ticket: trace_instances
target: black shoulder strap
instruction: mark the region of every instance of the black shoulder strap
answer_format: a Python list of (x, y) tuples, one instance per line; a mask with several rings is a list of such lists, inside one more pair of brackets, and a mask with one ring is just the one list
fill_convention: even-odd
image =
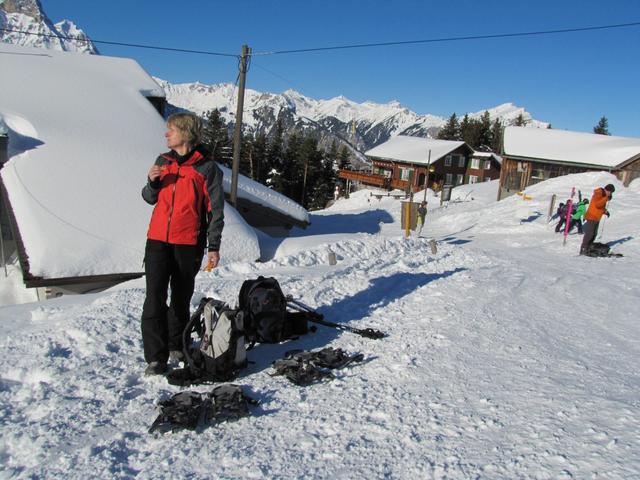
[(202, 298), (198, 307), (191, 316), (189, 321), (183, 331), (182, 337), (183, 353), (190, 369), (194, 372), (198, 370), (193, 359), (190, 346), (191, 342), (191, 333), (193, 332), (196, 325), (200, 328), (201, 317), (203, 313), (206, 304), (212, 299), (208, 297)]

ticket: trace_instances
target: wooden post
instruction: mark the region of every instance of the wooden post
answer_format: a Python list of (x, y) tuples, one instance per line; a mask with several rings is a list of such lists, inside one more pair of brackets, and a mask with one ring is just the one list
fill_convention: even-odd
[(428, 160), (427, 169), (425, 177), (424, 188), (424, 196), (423, 200), (426, 202), (427, 195), (428, 181), (430, 172), (431, 154), (431, 149), (429, 149), (428, 154)]
[(550, 220), (553, 215), (556, 199), (556, 194), (553, 194), (551, 198), (548, 214), (548, 221), (550, 221)]
[(246, 80), (247, 66), (247, 61), (250, 54), (251, 50), (247, 45), (243, 45), (240, 60), (239, 87), (238, 92), (238, 99), (235, 122), (234, 135), (234, 143), (232, 169), (232, 175), (230, 197), (230, 203), (237, 208), (237, 186), (239, 173), (239, 169), (242, 135), (242, 124), (244, 97)]
[(405, 202), (405, 238), (409, 238), (410, 237), (411, 217), (411, 202)]

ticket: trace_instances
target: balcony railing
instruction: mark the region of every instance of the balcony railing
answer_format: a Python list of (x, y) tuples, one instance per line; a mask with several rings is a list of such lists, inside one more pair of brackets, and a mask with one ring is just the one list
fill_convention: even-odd
[(371, 185), (383, 188), (404, 190), (407, 186), (407, 181), (389, 178), (383, 175), (367, 173), (349, 170), (344, 170), (340, 169), (338, 174), (339, 178), (360, 182), (364, 184)]

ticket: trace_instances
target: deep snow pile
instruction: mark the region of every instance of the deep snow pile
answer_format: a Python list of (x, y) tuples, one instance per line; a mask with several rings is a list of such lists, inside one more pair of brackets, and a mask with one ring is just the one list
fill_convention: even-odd
[[(625, 189), (607, 173), (574, 175), (547, 181), (526, 191), (531, 200), (516, 196), (495, 203), (496, 182), (456, 188), (452, 201), (440, 209), (431, 191), (425, 234), (438, 240), (438, 252), (432, 255), (427, 238), (402, 238), (399, 222), (400, 202), (390, 197), (377, 198), (364, 191), (312, 215), (310, 229), (282, 242), (262, 236), (263, 250), (274, 252), (274, 257), (263, 263), (233, 263), (198, 277), (194, 302), (205, 293), (235, 304), (241, 281), (261, 274), (277, 276), (284, 290), (323, 312), (329, 320), (387, 331), (389, 338), (375, 341), (321, 327), (316, 333), (283, 345), (259, 345), (248, 354), (255, 363), (237, 380), (262, 402), (249, 418), (203, 430), (154, 437), (145, 433), (156, 415), (154, 404), (178, 391), (162, 378), (144, 378), (139, 323), (144, 291), (140, 280), (105, 293), (0, 309), (1, 355), (0, 413), (3, 425), (0, 443), (0, 467), (5, 477), (138, 478), (512, 478), (633, 478), (640, 469), (639, 372), (640, 335), (635, 313), (640, 307), (638, 270), (640, 181)], [(588, 196), (594, 187), (611, 182), (618, 185), (602, 235), (625, 258), (597, 259), (578, 256), (580, 235), (570, 234), (566, 246), (546, 218), (551, 193), (566, 197), (574, 184)], [(279, 377), (269, 377), (269, 364), (291, 348), (315, 349), (329, 345), (365, 354), (365, 362), (337, 372), (336, 380), (302, 389)], [(327, 265), (328, 248), (337, 253), (338, 265)]]

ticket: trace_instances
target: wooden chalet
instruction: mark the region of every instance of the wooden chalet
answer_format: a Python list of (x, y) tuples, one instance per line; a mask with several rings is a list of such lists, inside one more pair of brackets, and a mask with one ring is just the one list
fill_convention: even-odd
[(491, 152), (482, 152), (476, 151), (473, 154), (469, 163), (469, 167), (467, 171), (468, 183), (478, 183), (498, 179), (500, 176), (502, 161), (502, 157)]
[(622, 137), (560, 130), (510, 126), (505, 128), (503, 138), (503, 159), (500, 177), (500, 187), (498, 193), (498, 200), (522, 190), (541, 181), (559, 176), (590, 171), (607, 171), (616, 175), (626, 187), (634, 178), (640, 177), (640, 138)]
[(372, 172), (356, 172), (348, 170), (340, 170), (339, 177), (345, 179), (359, 182), (363, 184), (389, 189), (399, 189), (406, 190), (410, 187), (414, 191), (424, 189), (428, 172), (428, 187), (436, 190), (445, 185), (459, 185), (468, 182), (467, 170), (473, 151), (465, 142), (441, 140), (399, 135), (364, 153), (372, 161)]

